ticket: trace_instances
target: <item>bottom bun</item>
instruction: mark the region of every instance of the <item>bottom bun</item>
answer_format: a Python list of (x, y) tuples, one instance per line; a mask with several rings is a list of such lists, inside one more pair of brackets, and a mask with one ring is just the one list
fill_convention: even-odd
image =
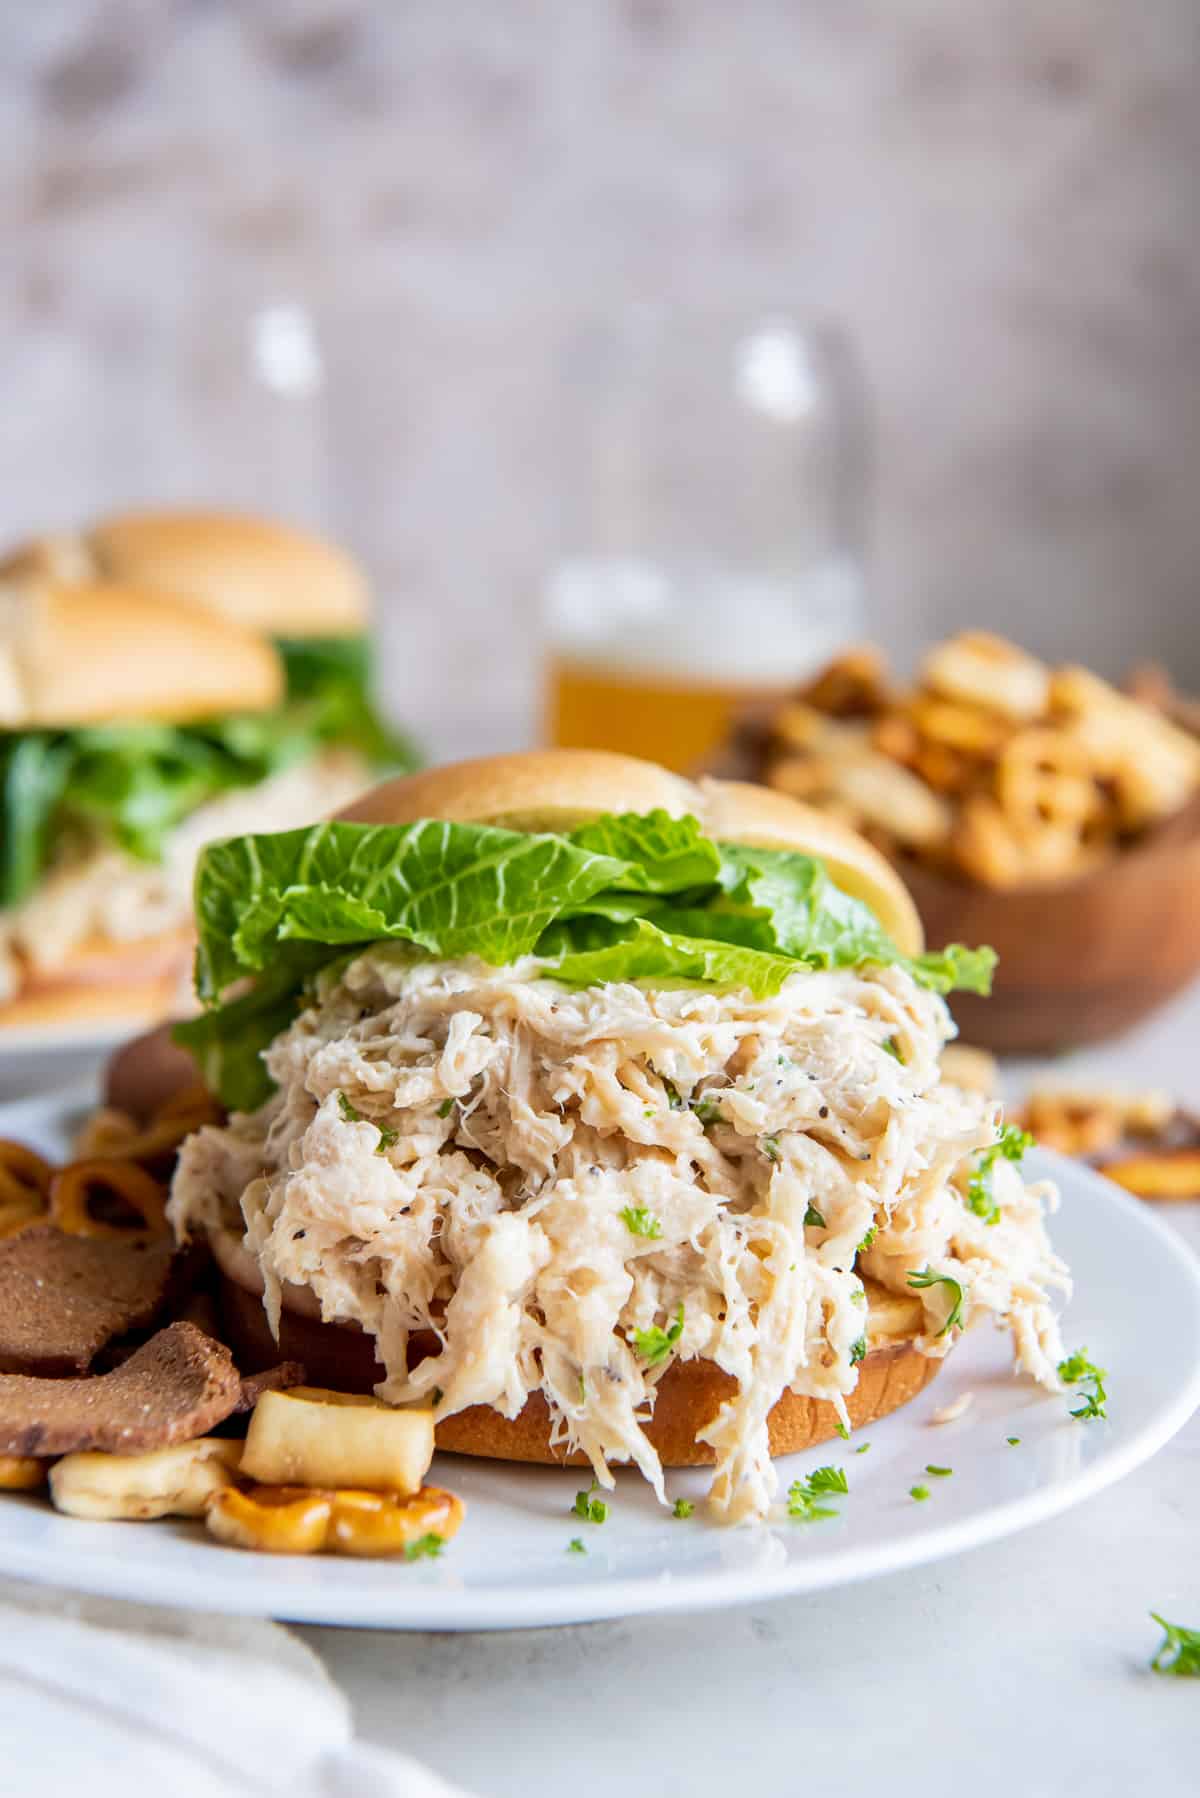
[[(260, 1293), (230, 1274), (236, 1263), (217, 1239), (213, 1245), (222, 1268), (219, 1302), (226, 1340), (244, 1374), (260, 1372), (284, 1359), (302, 1362), (309, 1383), (343, 1391), (369, 1392), (386, 1374), (375, 1358), (373, 1339), (354, 1324), (328, 1324), (285, 1301), (278, 1342), (271, 1336)], [(697, 1438), (737, 1389), (735, 1381), (709, 1361), (674, 1362), (658, 1384), (654, 1413), (644, 1432), (666, 1468), (713, 1465), (715, 1451)], [(552, 1446), (550, 1415), (545, 1398), (537, 1392), (513, 1420), (486, 1406), (473, 1406), (436, 1423), (437, 1448), (442, 1451), (510, 1461), (575, 1466), (588, 1464), (586, 1456)], [(916, 1397), (936, 1375), (942, 1361), (920, 1354), (910, 1341), (895, 1341), (871, 1350), (860, 1365), (858, 1385), (845, 1399), (852, 1427), (863, 1428)], [(839, 1416), (831, 1403), (786, 1392), (767, 1417), (772, 1456), (787, 1456), (838, 1435)], [(435, 1338), (412, 1338), (416, 1357), (436, 1348)]]
[(115, 1020), (132, 1025), (155, 1023), (178, 1009), (179, 990), (190, 968), (195, 939), (190, 929), (180, 929), (140, 940), (120, 943), (90, 939), (52, 971), (27, 971), (16, 995), (0, 1004), (0, 1030), (40, 1029)]

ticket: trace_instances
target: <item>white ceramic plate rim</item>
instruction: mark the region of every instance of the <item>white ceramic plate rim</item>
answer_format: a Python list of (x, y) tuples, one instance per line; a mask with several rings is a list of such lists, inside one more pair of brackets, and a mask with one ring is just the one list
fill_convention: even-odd
[[(1124, 1477), (1162, 1447), (1200, 1406), (1200, 1355), (1182, 1374), (1179, 1386), (1142, 1425), (1130, 1425), (1088, 1465), (1016, 1498), (991, 1503), (963, 1518), (939, 1523), (934, 1515), (913, 1534), (842, 1546), (831, 1544), (828, 1552), (755, 1565), (592, 1580), (577, 1585), (544, 1583), (491, 1589), (454, 1584), (451, 1556), (435, 1570), (406, 1569), (402, 1586), (388, 1580), (340, 1585), (311, 1577), (319, 1565), (298, 1559), (252, 1562), (236, 1553), (193, 1567), (185, 1557), (168, 1566), (162, 1557), (139, 1562), (126, 1524), (84, 1526), (90, 1531), (118, 1532), (102, 1549), (81, 1545), (64, 1556), (61, 1540), (48, 1544), (5, 1529), (0, 1504), (0, 1572), (124, 1599), (181, 1604), (201, 1610), (275, 1616), (304, 1622), (414, 1629), (495, 1629), (581, 1622), (654, 1612), (687, 1612), (814, 1591), (894, 1572), (963, 1552), (1054, 1517)], [(1103, 1216), (1105, 1207), (1125, 1213), (1191, 1294), (1192, 1315), (1183, 1321), (1193, 1340), (1200, 1343), (1200, 1264), (1185, 1243), (1148, 1208), (1076, 1165), (1043, 1154), (1045, 1168)], [(6, 1112), (48, 1115), (46, 1100), (0, 1109), (0, 1130), (11, 1128)], [(555, 1523), (554, 1552), (561, 1552), (562, 1523)], [(68, 1107), (59, 1099), (51, 1115), (61, 1119)]]

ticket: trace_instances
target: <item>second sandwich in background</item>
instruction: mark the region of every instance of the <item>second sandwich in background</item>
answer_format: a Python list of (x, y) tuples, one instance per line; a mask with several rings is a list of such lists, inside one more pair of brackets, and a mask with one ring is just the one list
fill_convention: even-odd
[(68, 1023), (86, 1018), (155, 1018), (169, 1010), (191, 959), (191, 876), (197, 851), (208, 840), (254, 828), (285, 828), (318, 818), (368, 785), (375, 770), (412, 766), (413, 749), (380, 720), (369, 702), (366, 582), (348, 556), (298, 532), (251, 519), (180, 513), (148, 514), (102, 523), (86, 536), (36, 540), (11, 555), (0, 570), (0, 1028)]

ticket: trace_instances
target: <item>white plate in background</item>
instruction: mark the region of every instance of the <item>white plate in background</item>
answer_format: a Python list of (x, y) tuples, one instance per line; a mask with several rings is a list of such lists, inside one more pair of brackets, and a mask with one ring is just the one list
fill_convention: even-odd
[[(199, 1524), (96, 1524), (60, 1517), (40, 1497), (0, 1494), (0, 1572), (115, 1597), (319, 1623), (417, 1629), (474, 1630), (579, 1622), (650, 1612), (699, 1610), (825, 1588), (936, 1560), (1038, 1523), (1094, 1495), (1141, 1464), (1179, 1430), (1200, 1402), (1200, 1261), (1150, 1209), (1074, 1163), (1041, 1152), (1029, 1159), (1034, 1172), (1057, 1178), (1064, 1198), (1052, 1232), (1077, 1281), (1063, 1330), (1069, 1347), (1085, 1346), (1110, 1373), (1108, 1420), (1081, 1424), (1068, 1415), (1073, 1396), (1049, 1395), (1012, 1375), (1007, 1335), (981, 1325), (959, 1344), (934, 1383), (911, 1404), (856, 1436), (780, 1462), (781, 1486), (826, 1461), (845, 1467), (850, 1488), (836, 1520), (723, 1529), (663, 1513), (638, 1475), (620, 1471), (606, 1524), (589, 1526), (571, 1512), (581, 1473), (439, 1456), (430, 1477), (467, 1499), (467, 1522), (438, 1562), (413, 1564), (245, 1554), (213, 1543)], [(0, 1107), (0, 1132), (59, 1155), (79, 1112), (75, 1096)], [(709, 1476), (696, 1471), (668, 1475), (670, 1495), (701, 1500)], [(934, 1412), (965, 1391), (975, 1393), (971, 1407), (951, 1425), (929, 1427)], [(930, 1462), (954, 1469), (949, 1479), (926, 1474)], [(911, 1500), (914, 1483), (930, 1488), (928, 1502)], [(568, 1552), (573, 1537), (585, 1541), (586, 1554)]]
[(128, 1016), (90, 1020), (72, 1025), (48, 1025), (38, 1028), (0, 1029), (0, 1105), (38, 1095), (60, 1094), (67, 1088), (100, 1081), (104, 1064), (116, 1048), (151, 1026)]

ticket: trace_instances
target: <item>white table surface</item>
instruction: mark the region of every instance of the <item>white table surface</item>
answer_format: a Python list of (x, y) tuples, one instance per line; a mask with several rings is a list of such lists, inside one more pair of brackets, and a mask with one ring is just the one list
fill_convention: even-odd
[[(483, 1798), (570, 1794), (570, 1798), (707, 1798), (811, 1792), (846, 1798), (928, 1798), (943, 1790), (976, 1798), (1155, 1797), (1200, 1791), (1200, 1687), (1150, 1675), (1145, 1666), (1160, 1636), (1147, 1611), (1200, 1628), (1200, 1421), (1198, 1417), (1147, 1467), (1098, 1498), (1021, 1536), (929, 1567), (830, 1593), (710, 1614), (490, 1635), (404, 1634), (312, 1628), (298, 1630), (350, 1696), (364, 1737), (418, 1755)], [(1033, 1077), (1166, 1087), (1200, 1108), (1200, 991), (1199, 986), (1142, 1029), (1102, 1049), (1006, 1069), (1006, 1090), (1015, 1098)], [(1200, 1250), (1200, 1205), (1163, 1208)]]

